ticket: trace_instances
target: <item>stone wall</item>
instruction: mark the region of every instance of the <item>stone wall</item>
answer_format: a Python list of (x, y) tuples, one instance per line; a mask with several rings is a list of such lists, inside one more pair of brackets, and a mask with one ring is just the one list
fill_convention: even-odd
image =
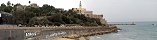
[(20, 30), (0, 30), (0, 40), (24, 40), (24, 34), (25, 36), (24, 31)]

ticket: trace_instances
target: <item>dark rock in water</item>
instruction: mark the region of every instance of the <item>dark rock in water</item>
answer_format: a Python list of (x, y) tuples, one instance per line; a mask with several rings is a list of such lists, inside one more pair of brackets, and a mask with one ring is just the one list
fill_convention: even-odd
[(152, 24), (152, 26), (157, 26), (157, 24)]
[(119, 28), (118, 28), (118, 30), (123, 30)]
[(154, 25), (156, 24), (151, 24)]
[(153, 23), (152, 25), (154, 25)]

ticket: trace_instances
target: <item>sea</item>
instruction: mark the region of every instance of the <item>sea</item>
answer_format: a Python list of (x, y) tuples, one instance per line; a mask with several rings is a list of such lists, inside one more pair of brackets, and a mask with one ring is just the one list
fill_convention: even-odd
[[(123, 30), (119, 30), (119, 32), (117, 33), (113, 33), (101, 35), (95, 36), (90, 37), (90, 40), (157, 40), (157, 22), (133, 22), (137, 25), (115, 25), (119, 28)], [(116, 22), (119, 23), (125, 23), (123, 22)]]

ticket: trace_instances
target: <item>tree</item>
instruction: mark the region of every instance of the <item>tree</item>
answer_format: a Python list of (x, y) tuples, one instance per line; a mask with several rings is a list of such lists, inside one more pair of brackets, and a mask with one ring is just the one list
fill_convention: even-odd
[(36, 25), (45, 25), (49, 23), (49, 22), (47, 18), (42, 16), (43, 17), (34, 17), (29, 20), (29, 24)]
[(13, 6), (14, 6), (13, 2), (12, 5)]
[(30, 4), (31, 2), (32, 1), (27, 2)]
[(15, 21), (16, 19), (16, 24), (20, 24), (18, 23), (23, 24), (28, 24), (30, 19), (34, 17), (34, 13), (27, 11), (15, 11), (13, 14)]
[[(77, 14), (77, 12), (75, 12), (72, 10), (67, 10), (56, 8), (53, 6), (46, 4), (45, 3), (42, 7), (36, 8), (29, 6), (24, 6), (20, 4), (19, 3), (14, 5), (13, 2), (11, 7), (10, 4), (11, 4), (10, 1), (8, 1), (7, 3), (7, 7), (3, 2), (0, 7), (0, 11), (7, 12), (13, 14), (13, 18), (17, 25), (18, 24), (29, 24), (33, 25), (35, 24), (40, 25), (38, 24), (43, 25), (48, 24), (53, 25), (53, 24), (58, 26), (62, 24), (77, 24), (85, 26), (93, 26), (102, 25), (100, 21), (100, 19), (86, 17), (85, 15), (81, 14)], [(21, 7), (21, 10), (17, 11), (17, 5), (20, 9)], [(32, 1), (27, 2), (30, 4), (31, 2)]]
[(10, 13), (12, 11), (13, 7), (12, 6), (8, 6), (4, 8), (4, 12), (6, 12)]
[(5, 7), (7, 6), (3, 3), (2, 2), (1, 7)]
[(7, 6), (11, 6), (11, 4), (9, 0), (7, 3)]
[(2, 2), (0, 9), (0, 11), (4, 11), (4, 10), (6, 7), (7, 6), (3, 3)]
[(3, 3), (2, 2), (0, 9), (0, 11), (2, 11), (10, 13), (13, 7), (11, 6), (7, 6)]
[(55, 12), (56, 9), (54, 9), (56, 8), (47, 4), (45, 4), (41, 7), (40, 8), (41, 11), (39, 12), (43, 14), (40, 15), (44, 16), (48, 16), (46, 15), (51, 12)]

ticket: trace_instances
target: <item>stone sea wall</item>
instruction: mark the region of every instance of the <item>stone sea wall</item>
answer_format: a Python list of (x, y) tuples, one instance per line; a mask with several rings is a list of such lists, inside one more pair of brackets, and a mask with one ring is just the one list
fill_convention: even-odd
[(58, 38), (52, 39), (55, 40), (89, 40), (89, 38), (87, 37), (92, 36), (101, 35), (109, 33), (113, 33), (118, 32), (117, 30), (119, 29), (115, 26), (116, 27), (111, 27), (107, 29), (103, 29), (91, 32), (87, 32), (78, 34), (73, 34), (65, 36)]
[[(26, 33), (23, 31), (21, 30), (32, 30), (33, 29), (37, 31), (38, 29), (42, 29), (43, 30), (39, 33), (43, 34), (40, 36), (44, 36), (41, 38), (48, 37), (45, 39), (52, 39), (52, 40), (58, 38), (57, 39), (59, 38), (68, 39), (77, 39), (75, 40), (84, 39), (88, 39), (88, 36), (92, 36), (101, 35), (114, 32), (117, 32), (118, 28), (116, 26), (106, 27), (76, 27), (78, 26), (74, 27), (70, 26), (72, 27), (16, 27), (10, 26), (12, 27), (8, 26), (2, 25), (4, 26), (0, 26), (1, 27), (0, 30), (1, 28), (0, 33), (0, 40), (2, 39), (3, 40), (10, 40), (8, 39), (17, 40), (22, 40), (26, 38), (25, 36), (30, 36), (32, 35), (32, 33), (33, 32), (29, 33), (26, 32)], [(55, 38), (51, 38), (52, 36), (56, 36)], [(58, 35), (62, 35), (60, 36), (58, 36)], [(32, 36), (32, 37), (36, 37), (34, 36)], [(34, 34), (37, 35), (39, 34)], [(31, 34), (31, 35), (28, 35), (30, 34)], [(65, 36), (61, 36), (63, 35)], [(57, 37), (57, 36), (59, 37), (57, 38)]]

